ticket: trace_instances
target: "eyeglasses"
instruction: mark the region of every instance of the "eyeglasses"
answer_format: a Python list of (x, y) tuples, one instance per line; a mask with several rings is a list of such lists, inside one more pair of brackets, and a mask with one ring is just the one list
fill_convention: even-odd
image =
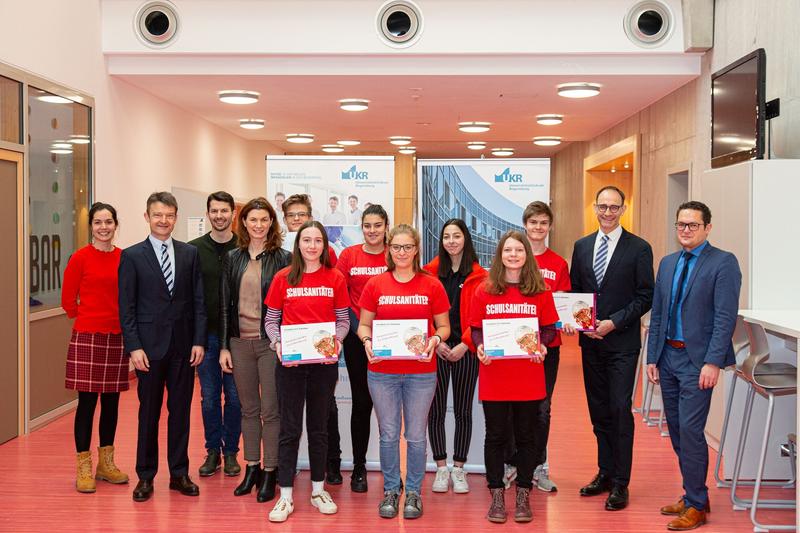
[(621, 205), (617, 205), (595, 204), (595, 207), (598, 212), (603, 213), (609, 211), (613, 214), (617, 214), (622, 207)]
[(701, 227), (706, 225), (703, 223), (698, 223), (694, 222), (690, 223), (676, 222), (674, 225), (677, 231), (683, 231), (689, 229), (691, 233), (697, 231)]
[(309, 216), (309, 212), (289, 212), (284, 215), (288, 219), (296, 219), (305, 218)]
[(391, 244), (390, 247), (391, 251), (398, 253), (402, 250), (408, 253), (412, 252), (416, 247), (416, 245), (414, 244), (399, 245), (397, 244)]

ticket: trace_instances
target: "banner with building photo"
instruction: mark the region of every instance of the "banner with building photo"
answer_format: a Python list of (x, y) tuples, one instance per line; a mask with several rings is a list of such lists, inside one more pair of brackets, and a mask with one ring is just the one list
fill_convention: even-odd
[[(372, 204), (380, 204), (387, 211), (390, 221), (394, 219), (394, 156), (276, 156), (268, 155), (266, 159), (266, 183), (267, 197), (277, 211), (281, 225), (285, 228), (280, 203), (293, 194), (309, 194), (312, 202), (312, 216), (326, 227), (330, 243), (338, 255), (348, 246), (363, 242), (363, 235), (360, 228), (361, 215), (364, 209)], [(352, 446), (350, 436), (350, 425), (352, 398), (344, 357), (339, 359), (339, 381), (335, 392), (339, 413), (339, 431), (341, 439), (342, 461), (343, 468), (350, 468), (352, 464)], [(378, 428), (373, 412), (372, 429), (367, 457), (367, 466), (372, 470), (379, 470), (379, 451)], [(308, 467), (307, 439), (304, 431), (299, 450), (298, 464), (304, 468)], [(284, 247), (291, 250), (295, 235), (290, 233), (286, 235)]]

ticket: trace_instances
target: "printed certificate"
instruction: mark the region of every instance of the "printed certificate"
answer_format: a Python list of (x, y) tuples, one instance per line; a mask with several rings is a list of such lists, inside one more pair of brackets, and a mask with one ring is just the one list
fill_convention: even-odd
[(578, 293), (556, 292), (552, 294), (559, 317), (559, 321), (555, 326), (560, 329), (565, 325), (569, 325), (578, 331), (587, 331), (591, 332), (595, 331), (596, 317), (596, 295), (593, 293)]
[(489, 358), (496, 359), (530, 358), (533, 354), (540, 354), (539, 347), (539, 328), (538, 319), (533, 317), (523, 318), (483, 319), (483, 340), (484, 352)]
[(338, 356), (336, 352), (335, 333), (335, 322), (327, 322), (325, 323), (317, 323), (286, 325), (281, 325), (281, 338), (282, 364), (300, 364), (330, 362), (338, 361)]
[(374, 320), (372, 331), (372, 348), (375, 358), (391, 360), (414, 359), (421, 359), (425, 357), (424, 350), (427, 343), (427, 331), (428, 321), (424, 319), (408, 319), (404, 320)]

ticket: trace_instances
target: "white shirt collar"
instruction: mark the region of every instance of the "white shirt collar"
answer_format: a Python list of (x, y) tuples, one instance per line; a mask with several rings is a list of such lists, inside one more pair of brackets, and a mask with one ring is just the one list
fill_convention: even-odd
[[(606, 234), (611, 242), (617, 242), (620, 238), (622, 234), (623, 229), (621, 225), (619, 225), (614, 229), (610, 233)], [(596, 240), (600, 240), (604, 234), (599, 228)]]

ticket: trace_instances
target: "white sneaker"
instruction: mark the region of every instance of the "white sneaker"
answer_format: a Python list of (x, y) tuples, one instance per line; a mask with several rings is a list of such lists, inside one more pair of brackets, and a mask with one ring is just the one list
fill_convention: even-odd
[(312, 494), (311, 499), (311, 504), (318, 509), (323, 514), (334, 514), (337, 512), (338, 508), (331, 496), (327, 491), (323, 490), (318, 494)]
[(505, 464), (504, 467), (503, 484), (504, 482), (505, 489), (510, 489), (512, 483), (517, 477), (517, 469), (514, 465)]
[(434, 481), (432, 487), (432, 492), (446, 493), (449, 489), (450, 472), (447, 466), (438, 467), (436, 473)]
[(467, 474), (462, 467), (458, 467), (454, 466), (451, 473), (451, 477), (453, 486), (453, 492), (459, 494), (469, 493), (469, 486), (466, 478)]
[(533, 481), (539, 490), (546, 492), (555, 492), (558, 490), (556, 485), (549, 477), (549, 469), (543, 465), (539, 465), (535, 470), (533, 477)]
[(270, 522), (284, 522), (293, 511), (293, 502), (284, 497), (281, 497), (270, 512), (268, 518)]

